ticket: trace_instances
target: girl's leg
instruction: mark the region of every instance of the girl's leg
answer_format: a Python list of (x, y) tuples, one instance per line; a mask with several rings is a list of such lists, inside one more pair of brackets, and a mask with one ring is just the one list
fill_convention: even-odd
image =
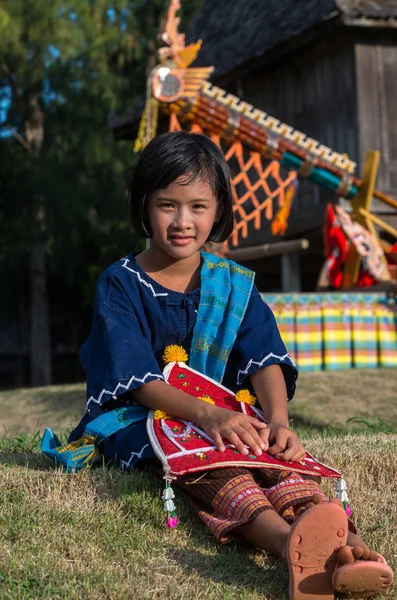
[(241, 536), (242, 538), (253, 546), (264, 550), (281, 558), (286, 562), (286, 550), (288, 537), (291, 527), (275, 510), (270, 509), (261, 513), (251, 521), (235, 529), (235, 533)]
[[(245, 525), (254, 522), (262, 513), (274, 512), (272, 505), (267, 499), (263, 491), (255, 481), (251, 473), (248, 469), (234, 467), (219, 469), (208, 472), (203, 475), (191, 474), (176, 481), (187, 495), (191, 503), (196, 509), (199, 516), (220, 542), (225, 543), (233, 539), (235, 532)], [(277, 521), (279, 521), (278, 515), (276, 514)]]
[[(235, 529), (236, 533), (253, 546), (259, 548), (286, 561), (285, 550), (290, 529), (290, 525), (274, 510), (267, 510), (259, 515), (253, 520)], [(354, 533), (348, 532), (347, 545), (352, 547), (359, 546), (370, 552), (365, 542)], [(297, 511), (297, 517), (301, 516), (308, 509), (323, 501), (321, 497), (315, 496), (313, 501), (308, 502), (302, 509)], [(364, 559), (368, 559), (366, 551)]]

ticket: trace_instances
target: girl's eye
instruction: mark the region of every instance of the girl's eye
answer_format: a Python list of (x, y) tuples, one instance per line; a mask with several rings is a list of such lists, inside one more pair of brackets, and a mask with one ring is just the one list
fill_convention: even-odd
[(163, 202), (161, 205), (162, 208), (173, 208), (173, 206), (171, 202)]
[(195, 209), (205, 209), (206, 207), (205, 205), (201, 204), (196, 204), (192, 207)]

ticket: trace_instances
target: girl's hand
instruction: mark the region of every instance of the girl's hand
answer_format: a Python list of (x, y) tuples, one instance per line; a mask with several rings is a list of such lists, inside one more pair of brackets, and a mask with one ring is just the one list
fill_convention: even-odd
[(227, 439), (242, 454), (247, 456), (250, 452), (249, 448), (259, 457), (266, 448), (266, 443), (259, 434), (267, 428), (266, 424), (253, 417), (222, 408), (212, 406), (208, 415), (202, 420), (201, 425), (203, 429), (214, 441), (219, 451), (222, 452), (226, 449), (222, 438)]
[(260, 436), (265, 445), (265, 451), (280, 460), (295, 462), (301, 462), (307, 454), (296, 433), (292, 431), (287, 427), (279, 424), (269, 424), (267, 428), (260, 431)]

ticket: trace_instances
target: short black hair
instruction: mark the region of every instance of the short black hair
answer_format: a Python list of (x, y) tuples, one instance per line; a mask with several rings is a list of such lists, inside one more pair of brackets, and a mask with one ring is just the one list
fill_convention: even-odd
[(143, 151), (140, 157), (128, 192), (129, 202), (129, 212), (134, 230), (140, 237), (150, 238), (151, 229), (147, 216), (147, 198), (158, 189), (163, 189), (182, 176), (186, 176), (185, 185), (202, 178), (208, 181), (214, 194), (222, 208), (221, 220), (213, 225), (208, 241), (223, 242), (231, 235), (234, 226), (233, 215), (233, 204), (230, 171), (222, 152), (208, 136), (181, 131), (166, 133), (158, 136), (151, 141)]

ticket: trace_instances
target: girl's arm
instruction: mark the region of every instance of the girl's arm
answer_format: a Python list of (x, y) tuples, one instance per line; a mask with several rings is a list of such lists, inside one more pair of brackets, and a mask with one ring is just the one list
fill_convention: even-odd
[(305, 456), (305, 451), (297, 435), (289, 429), (287, 393), (284, 377), (280, 365), (272, 365), (258, 370), (251, 375), (250, 379), (265, 416), (266, 420), (268, 424), (268, 428), (260, 432), (261, 437), (266, 445), (265, 449), (269, 454), (275, 455), (277, 459), (300, 462)]
[(230, 443), (234, 445), (239, 452), (245, 455), (249, 454), (248, 446), (259, 457), (266, 448), (266, 441), (260, 438), (259, 432), (265, 430), (267, 426), (254, 417), (217, 407), (174, 388), (163, 381), (158, 380), (150, 382), (133, 391), (132, 395), (139, 403), (153, 410), (161, 410), (175, 417), (196, 423), (213, 439), (219, 451), (223, 452), (225, 448), (222, 438), (228, 439)]

